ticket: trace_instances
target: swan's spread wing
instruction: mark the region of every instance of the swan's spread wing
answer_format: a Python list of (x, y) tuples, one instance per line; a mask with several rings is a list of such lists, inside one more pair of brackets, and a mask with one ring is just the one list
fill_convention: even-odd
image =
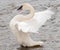
[(51, 16), (55, 13), (49, 9), (48, 8), (47, 10), (40, 12), (35, 13), (35, 15), (34, 19), (38, 20), (36, 21), (39, 22), (39, 26), (40, 28), (43, 24), (44, 26), (44, 24), (47, 20), (51, 18)]
[(19, 22), (18, 24), (18, 28), (19, 32), (21, 30), (24, 32), (31, 32), (36, 33), (39, 29), (47, 20), (51, 18), (51, 17), (54, 13), (50, 10), (47, 10), (45, 11), (40, 12), (34, 14), (36, 15), (30, 20), (28, 20), (24, 22)]

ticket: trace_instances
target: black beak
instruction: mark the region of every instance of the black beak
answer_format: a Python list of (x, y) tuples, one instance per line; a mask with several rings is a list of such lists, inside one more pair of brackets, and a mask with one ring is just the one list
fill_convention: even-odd
[(21, 10), (23, 6), (22, 4), (17, 10)]

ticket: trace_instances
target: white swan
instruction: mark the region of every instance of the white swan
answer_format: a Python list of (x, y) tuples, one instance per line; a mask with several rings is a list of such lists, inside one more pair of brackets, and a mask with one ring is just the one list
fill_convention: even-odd
[(10, 27), (13, 32), (14, 33), (16, 37), (18, 42), (19, 42), (19, 44), (24, 46), (25, 48), (26, 46), (29, 47), (38, 45), (42, 46), (43, 44), (43, 42), (39, 41), (34, 41), (30, 38), (29, 33), (37, 33), (39, 29), (47, 20), (51, 18), (51, 17), (54, 13), (53, 10), (52, 12), (50, 8), (44, 11), (39, 12), (35, 13), (34, 9), (30, 4), (26, 3), (25, 3), (20, 7), (19, 6), (18, 10), (29, 10), (31, 12), (27, 15), (22, 15), (20, 14), (15, 16), (10, 22)]

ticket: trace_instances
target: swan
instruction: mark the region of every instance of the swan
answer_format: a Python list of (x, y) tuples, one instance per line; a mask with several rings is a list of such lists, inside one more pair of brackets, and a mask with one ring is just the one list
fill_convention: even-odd
[(29, 10), (30, 12), (30, 13), (26, 15), (20, 14), (19, 14), (12, 18), (12, 20), (10, 22), (10, 28), (15, 35), (19, 44), (25, 47), (31, 47), (39, 45), (39, 46), (43, 46), (44, 44), (44, 42), (40, 41), (36, 41), (32, 40), (29, 34), (30, 33), (38, 33), (39, 28), (43, 25), (44, 25), (44, 24), (47, 20), (51, 18), (52, 15), (54, 15), (54, 13), (51, 9), (53, 8), (49, 8), (45, 10), (40, 12), (36, 12), (36, 14), (34, 8), (28, 3), (24, 3), (17, 9), (18, 11), (25, 10)]

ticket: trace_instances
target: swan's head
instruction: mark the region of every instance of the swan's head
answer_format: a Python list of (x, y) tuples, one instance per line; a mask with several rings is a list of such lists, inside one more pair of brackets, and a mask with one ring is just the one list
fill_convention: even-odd
[(24, 3), (16, 10), (29, 10), (34, 8), (28, 3)]

